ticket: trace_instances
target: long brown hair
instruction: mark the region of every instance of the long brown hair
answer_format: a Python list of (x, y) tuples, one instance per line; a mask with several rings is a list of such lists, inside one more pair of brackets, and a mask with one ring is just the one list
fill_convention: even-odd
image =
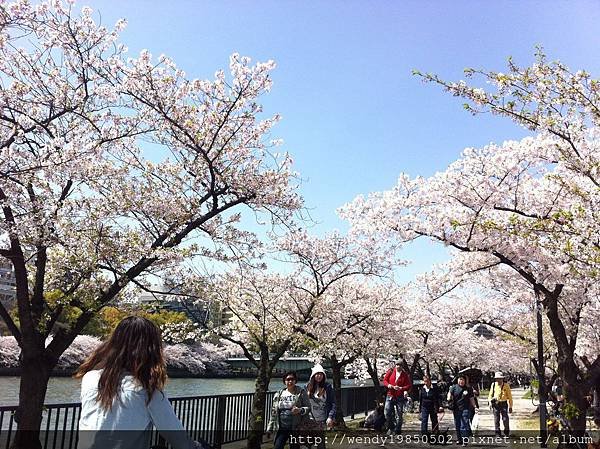
[(166, 370), (161, 339), (159, 330), (155, 324), (145, 318), (134, 316), (129, 316), (121, 321), (113, 332), (109, 339), (102, 343), (82, 364), (75, 375), (76, 378), (81, 378), (86, 373), (95, 369), (103, 369), (98, 385), (98, 394), (97, 399), (104, 410), (110, 410), (120, 387), (122, 376), (126, 373), (130, 374), (141, 384), (148, 394), (148, 403), (156, 390), (163, 390), (166, 380)]
[(307, 392), (309, 397), (313, 395), (317, 397), (323, 396), (325, 389), (326, 378), (325, 374), (321, 372), (323, 374), (323, 378), (320, 383), (316, 381), (315, 377), (317, 373), (314, 374), (310, 379), (307, 388)]

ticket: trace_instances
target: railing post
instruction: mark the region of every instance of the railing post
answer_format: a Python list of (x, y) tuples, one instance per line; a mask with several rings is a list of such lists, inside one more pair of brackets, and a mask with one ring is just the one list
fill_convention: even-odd
[(221, 449), (224, 442), (225, 436), (225, 420), (226, 400), (226, 396), (220, 395), (217, 400), (217, 417), (216, 424), (215, 445), (214, 445), (216, 449)]

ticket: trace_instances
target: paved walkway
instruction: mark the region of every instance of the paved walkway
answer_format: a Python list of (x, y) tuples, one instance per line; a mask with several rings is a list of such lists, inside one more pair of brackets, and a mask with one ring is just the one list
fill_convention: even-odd
[[(527, 390), (519, 388), (512, 390), (514, 404), (513, 409), (513, 413), (509, 415), (510, 421), (511, 431), (528, 430), (532, 429), (525, 424), (533, 419), (538, 418), (538, 414), (532, 415), (536, 410), (536, 406), (534, 406), (531, 399), (524, 399), (523, 396)], [(480, 399), (480, 415), (478, 432), (493, 433), (494, 429), (493, 414), (489, 407), (487, 397)]]
[[(497, 439), (494, 434), (493, 414), (489, 408), (487, 397), (481, 397), (479, 401), (480, 405), (479, 424), (469, 445), (471, 447), (495, 449), (536, 449), (540, 447), (540, 443), (537, 439), (538, 429), (538, 414), (534, 413), (536, 409), (531, 400), (522, 398), (527, 390), (521, 389), (514, 389), (513, 394), (514, 403), (513, 412), (510, 416), (511, 437)], [(421, 440), (420, 433), (420, 422), (416, 413), (406, 413), (402, 437), (398, 436), (393, 439), (385, 434), (356, 428), (358, 419), (347, 422), (349, 429), (345, 431), (327, 432), (326, 449), (401, 449), (405, 448), (418, 449), (434, 449), (441, 446), (433, 446)], [(451, 444), (445, 447), (452, 449), (456, 441), (456, 435), (451, 411), (440, 415), (440, 427), (443, 431), (447, 429)], [(245, 440), (223, 446), (226, 449), (243, 449), (247, 446)], [(262, 445), (263, 449), (273, 449), (273, 441), (267, 441)], [(550, 439), (548, 448), (556, 448), (557, 444)], [(597, 430), (593, 435), (594, 441), (598, 440)]]
[[(420, 439), (420, 422), (416, 413), (406, 413), (402, 441), (398, 436), (393, 440), (384, 434), (360, 429), (353, 429), (353, 422), (347, 422), (350, 428), (348, 431), (328, 432), (327, 437), (327, 449), (373, 449), (385, 447), (392, 448), (429, 448), (436, 447), (414, 439)], [(474, 433), (476, 441), (471, 446), (495, 448), (517, 447), (521, 449), (539, 447), (539, 444), (523, 445), (514, 446), (514, 441), (502, 441), (494, 439), (494, 431), (493, 416), (486, 397), (481, 397), (480, 402), (479, 425)], [(531, 429), (531, 422), (536, 419), (538, 415), (531, 415), (536, 410), (530, 399), (523, 399), (525, 389), (514, 389), (513, 394), (514, 404), (513, 409), (514, 413), (510, 415), (511, 433)], [(444, 414), (440, 414), (440, 426), (442, 430), (448, 429), (448, 434), (452, 439), (452, 444), (456, 442), (456, 437), (452, 413), (448, 411)], [(225, 445), (223, 449), (240, 449), (245, 447), (245, 441)], [(272, 440), (263, 444), (263, 449), (269, 449), (273, 447)], [(409, 435), (411, 443), (406, 442)], [(532, 436), (537, 432), (531, 432)], [(483, 441), (477, 441), (480, 437)]]

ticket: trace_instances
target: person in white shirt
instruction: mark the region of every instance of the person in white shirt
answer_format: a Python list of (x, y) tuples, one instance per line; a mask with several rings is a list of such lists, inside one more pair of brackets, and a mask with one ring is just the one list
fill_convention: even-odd
[(181, 424), (163, 391), (167, 377), (162, 345), (159, 329), (151, 321), (140, 317), (130, 316), (120, 322), (109, 339), (102, 343), (81, 365), (75, 376), (82, 379), (81, 390), (81, 401), (82, 405), (79, 423), (79, 449), (107, 448), (148, 449), (151, 445), (152, 429), (153, 425), (174, 449), (193, 449), (199, 447), (199, 443), (191, 440)]

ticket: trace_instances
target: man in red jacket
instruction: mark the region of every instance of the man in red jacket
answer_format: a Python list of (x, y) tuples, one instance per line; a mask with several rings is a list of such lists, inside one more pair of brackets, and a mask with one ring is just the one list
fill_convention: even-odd
[[(387, 389), (387, 393), (384, 410), (388, 431), (388, 435), (396, 435), (401, 433), (403, 418), (403, 412), (407, 397), (412, 385), (410, 377), (405, 368), (403, 359), (399, 359), (395, 364), (395, 368), (390, 368), (386, 373), (383, 380), (384, 385)], [(396, 418), (394, 421), (394, 414)]]

